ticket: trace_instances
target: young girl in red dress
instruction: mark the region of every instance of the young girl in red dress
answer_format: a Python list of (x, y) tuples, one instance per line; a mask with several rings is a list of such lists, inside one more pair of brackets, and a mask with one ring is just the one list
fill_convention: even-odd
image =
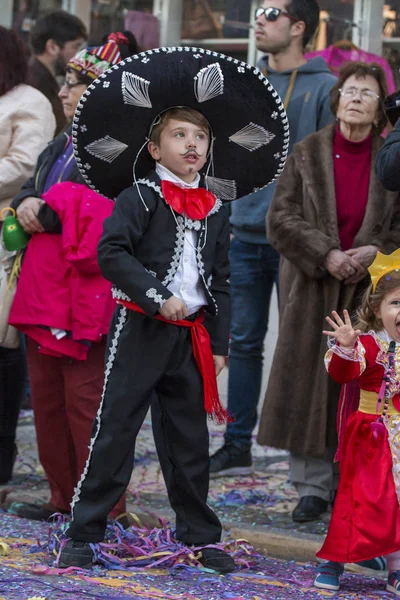
[(389, 572), (387, 590), (400, 597), (400, 333), (400, 248), (389, 256), (379, 253), (369, 269), (372, 282), (366, 291), (358, 315), (357, 323), (353, 327), (348, 312), (344, 311), (343, 320), (335, 311), (326, 319), (334, 330), (322, 332), (332, 338), (333, 342), (325, 357), (326, 368), (333, 379), (343, 385), (338, 420), (339, 425), (346, 412), (346, 387), (354, 389), (354, 381), (359, 387), (359, 404), (345, 424), (343, 439), (339, 439), (340, 461), (340, 481), (327, 537), (317, 556), (328, 561), (319, 566), (314, 584), (318, 588), (338, 590), (343, 569), (343, 563), (367, 560), (380, 555), (386, 555)]

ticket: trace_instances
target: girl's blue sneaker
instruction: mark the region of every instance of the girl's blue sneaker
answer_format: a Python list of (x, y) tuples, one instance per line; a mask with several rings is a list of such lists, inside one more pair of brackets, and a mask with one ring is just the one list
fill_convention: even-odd
[(398, 571), (391, 571), (388, 576), (387, 587), (387, 591), (389, 591), (398, 596), (400, 596), (400, 570), (396, 570)]
[(336, 591), (340, 589), (340, 578), (343, 573), (344, 569), (343, 564), (329, 561), (318, 566), (317, 571), (317, 575), (314, 582), (314, 586), (318, 588)]

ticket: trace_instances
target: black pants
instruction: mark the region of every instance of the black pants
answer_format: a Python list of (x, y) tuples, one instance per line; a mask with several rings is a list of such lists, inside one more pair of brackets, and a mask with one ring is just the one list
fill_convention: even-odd
[(26, 366), (24, 353), (22, 347), (15, 349), (11, 349), (0, 347), (0, 447), (5, 447), (12, 446), (14, 442), (19, 412), (25, 389), (26, 381)]
[(159, 436), (158, 451), (166, 455), (160, 457), (170, 502), (176, 514), (176, 538), (187, 544), (203, 545), (220, 541), (221, 523), (207, 504), (209, 480), (209, 440), (204, 404), (202, 379), (193, 356), (190, 329), (164, 323), (119, 307), (114, 315), (110, 331), (106, 357), (105, 390), (101, 406), (93, 429), (92, 448), (87, 468), (79, 484), (72, 506), (73, 519), (67, 534), (75, 540), (97, 542), (103, 540), (108, 514), (124, 492), (130, 480), (134, 459), (135, 441), (149, 407), (154, 391), (158, 397), (159, 411), (155, 411), (158, 420), (155, 429)]

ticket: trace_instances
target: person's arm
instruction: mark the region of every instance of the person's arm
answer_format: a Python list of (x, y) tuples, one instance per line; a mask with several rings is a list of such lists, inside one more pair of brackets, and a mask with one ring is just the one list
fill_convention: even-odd
[(135, 257), (136, 248), (147, 228), (157, 205), (157, 200), (154, 195), (146, 194), (146, 203), (150, 210), (146, 211), (136, 189), (132, 187), (122, 192), (118, 197), (112, 214), (104, 223), (104, 232), (98, 247), (98, 258), (100, 269), (103, 275), (107, 279), (125, 295), (140, 306), (149, 316), (154, 316), (167, 300), (173, 295), (159, 280), (149, 273), (146, 269)]
[(228, 254), (230, 242), (230, 227), (227, 209), (224, 207), (220, 210), (226, 212), (218, 237), (215, 252), (210, 289), (218, 308), (218, 313), (215, 317), (205, 312), (205, 318), (207, 329), (210, 335), (213, 355), (228, 356), (231, 306), (229, 277), (230, 275), (230, 267)]
[[(376, 233), (375, 240), (370, 242), (376, 245), (381, 252), (385, 254), (390, 254), (400, 247), (400, 193), (399, 193), (393, 205), (393, 211), (390, 224), (387, 233), (379, 232)], [(399, 167), (400, 169), (400, 162)]]
[(35, 187), (35, 179), (37, 174), (35, 171), (34, 175), (29, 178), (22, 186), (19, 192), (15, 196), (9, 205), (15, 210), (19, 207), (23, 200), (24, 200), (28, 197), (32, 197), (41, 198), (37, 191)]
[(28, 176), (34, 171), (37, 158), (48, 142), (52, 139), (55, 129), (55, 119), (49, 102), (44, 97), (42, 102), (34, 99), (30, 102), (28, 98), (17, 107), (14, 113), (10, 117), (13, 131), (11, 143), (5, 156), (0, 159), (0, 200), (14, 197)]
[(396, 124), (394, 129), (387, 137), (377, 156), (375, 167), (376, 175), (386, 189), (393, 191), (400, 191), (400, 118)]
[[(37, 188), (37, 181), (40, 175), (44, 163), (49, 160), (49, 153), (51, 157), (53, 150), (50, 144), (40, 155), (37, 161), (34, 174), (25, 182), (20, 190), (11, 203), (11, 207), (15, 209), (21, 220), (21, 211), (24, 211), (28, 204), (27, 212), (32, 209), (36, 215), (37, 222), (45, 232), (50, 233), (59, 234), (63, 231), (61, 221), (57, 213), (51, 208), (47, 202), (41, 202), (35, 203), (30, 200), (35, 198), (43, 200)], [(35, 232), (32, 229), (31, 233)], [(23, 218), (21, 224), (23, 224)]]
[[(9, 205), (16, 211), (21, 224), (28, 233), (33, 233), (38, 230), (39, 227), (44, 228), (38, 221), (38, 214), (43, 203), (41, 196), (37, 189), (37, 181), (43, 162), (46, 158), (47, 154), (51, 151), (51, 144), (42, 151), (37, 160), (33, 175), (26, 180), (19, 191)], [(32, 228), (30, 232), (29, 220), (32, 220)]]
[[(47, 202), (46, 202), (40, 206), (37, 218), (46, 233), (58, 234), (62, 233), (62, 224), (59, 215), (51, 208)], [(67, 182), (61, 182), (66, 183), (70, 182), (79, 186), (82, 185), (88, 187), (85, 181), (78, 171), (78, 167), (73, 167)]]
[(326, 320), (332, 328), (332, 331), (324, 330), (322, 334), (329, 336), (335, 340), (325, 356), (325, 366), (330, 376), (337, 382), (342, 384), (351, 382), (359, 378), (366, 368), (366, 350), (360, 339), (361, 330), (354, 330), (348, 311), (344, 310), (342, 319), (336, 311), (332, 311), (332, 318), (327, 315)]
[(46, 203), (45, 203), (40, 206), (37, 218), (44, 230), (48, 233), (60, 234), (62, 231), (62, 224), (60, 219), (57, 213)]
[(279, 179), (267, 217), (267, 228), (268, 238), (273, 247), (308, 276), (314, 278), (323, 277), (326, 273), (324, 266), (327, 255), (331, 250), (340, 248), (338, 241), (330, 237), (309, 223), (304, 216), (303, 209), (303, 179), (296, 166), (294, 155), (292, 153), (288, 158), (283, 172)]
[(337, 382), (341, 384), (348, 383), (352, 381), (357, 380), (364, 371), (366, 366), (365, 355), (365, 349), (359, 339), (353, 349), (343, 349), (340, 345), (336, 344), (329, 349), (325, 356), (325, 366), (330, 376)]
[(334, 122), (334, 116), (332, 113), (330, 103), (331, 105), (331, 90), (337, 79), (332, 79), (327, 81), (323, 88), (322, 94), (318, 108), (317, 123), (317, 131)]

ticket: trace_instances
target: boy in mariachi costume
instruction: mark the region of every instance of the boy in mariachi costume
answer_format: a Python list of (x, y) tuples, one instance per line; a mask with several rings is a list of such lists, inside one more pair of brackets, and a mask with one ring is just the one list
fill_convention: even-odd
[(230, 228), (225, 201), (232, 201), (270, 183), (283, 169), (288, 146), (288, 123), (280, 98), (259, 70), (225, 55), (200, 49), (177, 47), (145, 52), (122, 61), (93, 83), (84, 94), (74, 117), (73, 132), (76, 160), (88, 184), (106, 197), (117, 198), (112, 216), (106, 220), (98, 252), (101, 273), (113, 283), (117, 305), (109, 335), (102, 400), (93, 429), (89, 458), (72, 503), (72, 521), (67, 532), (69, 539), (60, 554), (59, 566), (90, 567), (94, 559), (91, 544), (103, 541), (108, 515), (129, 484), (134, 460), (135, 441), (155, 392), (159, 400), (165, 454), (160, 457), (170, 502), (176, 514), (176, 538), (187, 545), (201, 547), (200, 562), (224, 574), (235, 569), (233, 559), (220, 549), (206, 547), (220, 541), (221, 523), (207, 504), (209, 480), (209, 444), (207, 414), (221, 424), (231, 417), (220, 404), (216, 381), (228, 351), (230, 316), (229, 264), (228, 257)]

